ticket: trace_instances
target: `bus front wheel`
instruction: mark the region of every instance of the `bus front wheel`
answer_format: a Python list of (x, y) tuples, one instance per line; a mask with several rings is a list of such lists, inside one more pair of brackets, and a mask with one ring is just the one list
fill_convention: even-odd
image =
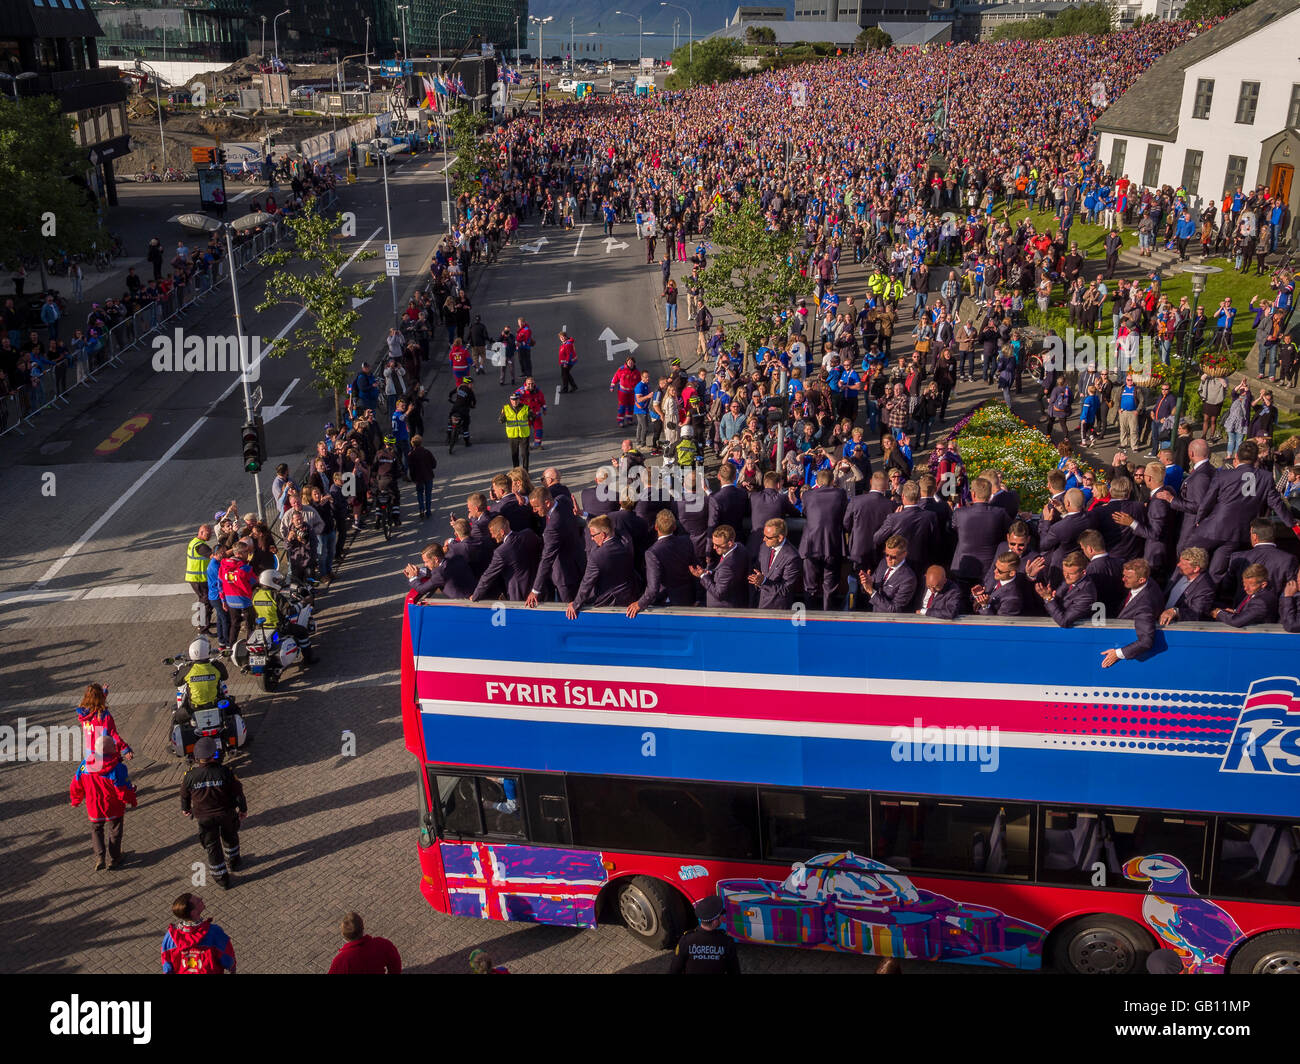
[(1144, 972), (1146, 958), (1153, 948), (1150, 939), (1140, 927), (1129, 920), (1101, 914), (1079, 918), (1060, 930), (1054, 943), (1053, 964), (1060, 971), (1078, 974), (1127, 974)]
[(625, 925), (633, 935), (652, 948), (661, 950), (673, 947), (683, 930), (682, 906), (675, 893), (658, 881), (648, 877), (639, 876), (631, 879), (621, 887), (617, 901), (618, 911)]
[(1234, 954), (1229, 966), (1230, 974), (1300, 974), (1300, 933), (1292, 931), (1274, 931), (1262, 934), (1249, 941)]

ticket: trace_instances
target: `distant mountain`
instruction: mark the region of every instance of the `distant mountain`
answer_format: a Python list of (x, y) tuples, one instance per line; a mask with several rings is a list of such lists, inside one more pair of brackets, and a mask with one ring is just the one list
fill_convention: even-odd
[[(567, 38), (570, 17), (574, 19), (574, 32), (636, 33), (634, 20), (614, 14), (615, 9), (642, 16), (643, 31), (671, 37), (673, 18), (681, 18), (683, 34), (688, 20), (686, 15), (676, 8), (660, 6), (658, 0), (564, 0), (531, 0), (529, 10), (531, 15), (541, 17), (554, 16), (555, 21), (546, 27), (546, 40), (550, 40), (551, 32)], [(694, 18), (693, 27), (697, 40), (724, 27), (739, 5), (738, 0), (683, 0), (680, 6), (686, 8)], [(754, 6), (782, 6), (781, 0), (755, 0)], [(793, 2), (784, 0), (787, 18), (792, 14)]]

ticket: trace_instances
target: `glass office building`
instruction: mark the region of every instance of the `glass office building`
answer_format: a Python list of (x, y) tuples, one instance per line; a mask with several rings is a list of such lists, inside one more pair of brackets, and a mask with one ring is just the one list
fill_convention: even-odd
[(249, 52), (248, 5), (244, 0), (92, 0), (92, 7), (104, 32), (99, 44), (100, 54), (106, 61), (144, 59), (150, 61), (215, 61), (224, 64), (244, 57)]

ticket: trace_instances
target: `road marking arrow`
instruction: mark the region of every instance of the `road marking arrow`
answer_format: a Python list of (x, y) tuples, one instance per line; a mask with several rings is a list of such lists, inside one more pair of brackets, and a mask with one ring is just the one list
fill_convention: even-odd
[(639, 345), (636, 341), (629, 337), (622, 342), (618, 342), (618, 334), (608, 325), (598, 338), (605, 343), (607, 360), (612, 361), (615, 354), (625, 351), (629, 354), (633, 354)]
[(295, 386), (299, 383), (300, 378), (294, 378), (286, 388), (275, 404), (263, 408), (262, 415), (263, 424), (268, 423), (280, 414), (289, 409), (286, 399)]
[(618, 241), (617, 238), (607, 237), (605, 240), (607, 254), (614, 250), (625, 249), (629, 246), (626, 242)]
[(539, 237), (535, 242), (520, 245), (520, 250), (536, 255), (541, 249), (541, 247), (550, 242), (544, 237)]

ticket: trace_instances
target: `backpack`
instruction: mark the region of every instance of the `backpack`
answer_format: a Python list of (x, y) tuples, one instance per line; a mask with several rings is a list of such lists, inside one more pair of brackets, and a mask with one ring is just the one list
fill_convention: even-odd
[[(177, 974), (219, 974), (224, 970), (217, 960), (217, 950), (211, 945), (196, 944), (187, 946), (177, 946), (169, 951), (173, 971)], [(173, 927), (168, 927), (174, 941), (177, 930)]]
[(714, 317), (711, 311), (706, 309), (704, 313), (704, 323), (706, 329), (711, 329), (714, 324)]

